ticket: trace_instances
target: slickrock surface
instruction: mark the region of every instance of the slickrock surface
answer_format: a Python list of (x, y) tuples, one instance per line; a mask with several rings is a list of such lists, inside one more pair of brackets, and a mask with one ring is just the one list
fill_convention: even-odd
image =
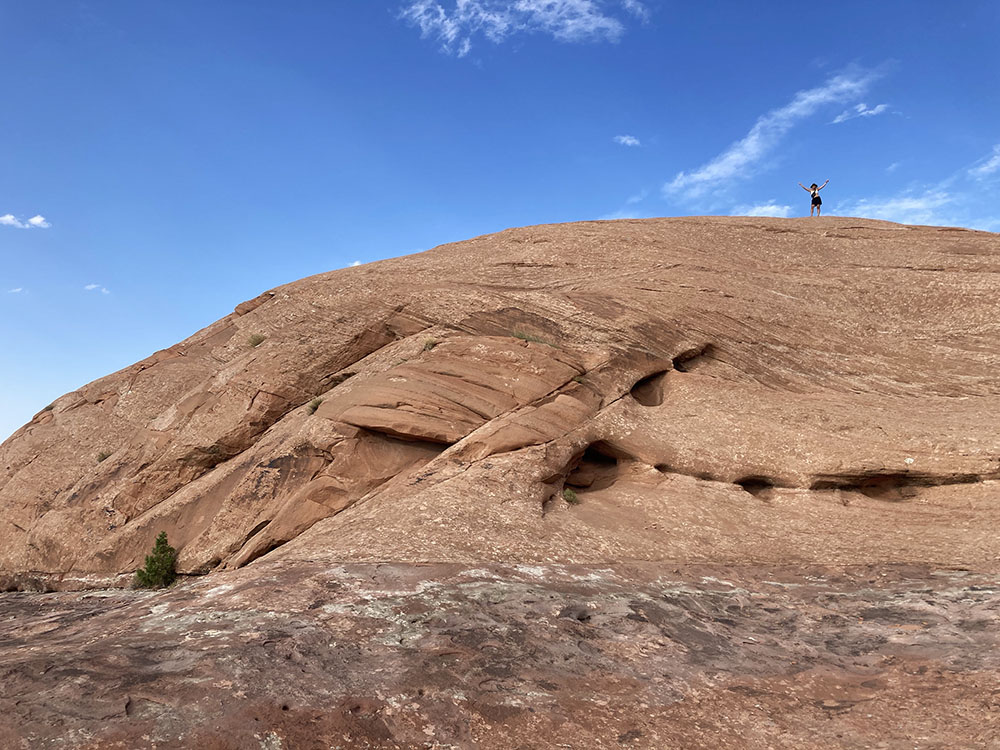
[(997, 748), (1000, 743), (1000, 578), (909, 566), (836, 572), (794, 569), (668, 568), (647, 564), (620, 567), (356, 564), (341, 566), (263, 562), (242, 570), (220, 574), (159, 594), (130, 592), (9, 594), (0, 599), (0, 747), (11, 748), (250, 750), (356, 748), (575, 748), (826, 750)]
[[(0, 747), (313, 747), (986, 748), (1000, 745), (996, 627), (1000, 557), (1000, 236), (990, 233), (842, 218), (786, 219), (692, 217), (528, 227), (310, 278), (268, 291), (176, 346), (60, 398), (0, 447), (0, 588), (64, 593), (0, 595)], [(181, 572), (208, 575), (162, 594), (69, 591), (126, 582), (163, 529), (180, 552)]]

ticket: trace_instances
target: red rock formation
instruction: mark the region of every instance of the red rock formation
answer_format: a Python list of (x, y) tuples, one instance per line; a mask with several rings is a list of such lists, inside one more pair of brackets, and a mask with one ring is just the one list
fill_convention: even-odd
[(1000, 646), (994, 620), (1000, 601), (999, 354), (996, 307), (1000, 292), (1000, 241), (996, 234), (825, 217), (811, 220), (697, 218), (591, 223), (517, 229), (403, 258), (317, 276), (265, 293), (186, 341), (55, 401), (0, 448), (0, 586), (28, 588), (97, 586), (138, 567), (158, 532), (166, 529), (185, 573), (217, 571), (162, 590), (0, 594), (0, 748), (473, 748), (724, 748), (1000, 747)]
[[(265, 293), (189, 339), (59, 399), (0, 447), (0, 572), (11, 584), (42, 575), (76, 586), (82, 577), (126, 574), (138, 567), (157, 533), (166, 529), (185, 573), (241, 566), (265, 554), (278, 560), (594, 562), (618, 560), (863, 563), (917, 561), (995, 569), (997, 557), (1000, 385), (996, 317), (1000, 242), (995, 234), (824, 217), (820, 220), (697, 218), (585, 223), (515, 229), (402, 258), (315, 276)], [(565, 503), (563, 489), (574, 489), (581, 503)]]

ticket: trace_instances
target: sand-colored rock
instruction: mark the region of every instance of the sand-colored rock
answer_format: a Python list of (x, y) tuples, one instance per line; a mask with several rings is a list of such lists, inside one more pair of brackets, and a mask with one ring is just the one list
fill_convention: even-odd
[(412, 748), (733, 748), (737, 750), (995, 748), (1000, 742), (1000, 651), (995, 624), (1000, 586), (1000, 317), (1000, 239), (996, 234), (825, 217), (813, 220), (699, 218), (587, 223), (511, 230), (399, 259), (325, 274), (267, 291), (184, 342), (57, 400), (0, 447), (0, 585), (27, 590), (87, 588), (127, 581), (162, 529), (180, 552), (185, 577), (165, 592), (122, 590), (0, 593), (0, 747), (20, 750)]
[(165, 592), (111, 591), (0, 595), (0, 747), (12, 750), (319, 750), (377, 750), (418, 749), (521, 750), (525, 748), (803, 750), (943, 748), (991, 750), (1000, 744), (1000, 642), (994, 620), (1000, 603), (1000, 577), (899, 566), (833, 571), (792, 566), (773, 568), (517, 565), (290, 564), (261, 561), (239, 570), (194, 579)]
[[(316, 276), (266, 292), (176, 346), (60, 398), (0, 447), (0, 572), (11, 585), (41, 575), (70, 587), (86, 577), (126, 574), (137, 568), (159, 530), (166, 530), (186, 573), (240, 566), (263, 556), (282, 560), (595, 562), (621, 560), (852, 563), (912, 560), (996, 570), (1000, 544), (988, 531), (1000, 520), (1000, 349), (995, 301), (1000, 297), (1000, 239), (989, 233), (826, 217), (821, 219), (695, 218), (583, 223), (510, 230), (407, 257)], [(573, 489), (580, 503), (566, 503), (563, 490)]]

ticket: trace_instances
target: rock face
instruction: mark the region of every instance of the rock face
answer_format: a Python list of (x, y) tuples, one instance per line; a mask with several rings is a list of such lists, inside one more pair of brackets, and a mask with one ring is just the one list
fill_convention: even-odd
[[(0, 623), (0, 748), (283, 750), (403, 748), (731, 748), (751, 750), (1000, 747), (1000, 642), (1000, 432), (1000, 236), (987, 233), (827, 217), (812, 220), (699, 218), (587, 223), (512, 230), (402, 258), (317, 276), (267, 292), (182, 343), (58, 399), (0, 447), (0, 589)], [(71, 591), (127, 581), (162, 530), (180, 553), (184, 580), (165, 592)]]
[(1000, 513), (1000, 349), (996, 301), (1000, 296), (1000, 238), (990, 233), (826, 217), (819, 219), (694, 218), (582, 223), (514, 229), (402, 258), (324, 274), (271, 290), (172, 348), (57, 399), (0, 447), (0, 572), (9, 587), (82, 585), (136, 570), (161, 529), (179, 551), (182, 573), (241, 567), (265, 555), (274, 560), (598, 563), (612, 561), (856, 564), (907, 561), (996, 570)]
[(648, 564), (619, 567), (359, 564), (340, 566), (262, 561), (242, 569), (199, 579), (162, 593), (119, 591), (0, 595), (0, 746), (7, 750), (324, 750), (590, 748), (789, 750), (953, 748), (992, 750), (1000, 745), (1000, 638), (995, 623), (1000, 604), (1000, 577), (899, 567), (865, 570), (687, 568), (681, 571)]

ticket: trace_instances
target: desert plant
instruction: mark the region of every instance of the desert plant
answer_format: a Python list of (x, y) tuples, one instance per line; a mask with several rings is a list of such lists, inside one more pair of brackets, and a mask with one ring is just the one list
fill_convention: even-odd
[(96, 457), (97, 463), (101, 463), (112, 455), (112, 453), (107, 451), (100, 451)]
[(584, 384), (585, 380), (583, 376), (581, 376), (583, 375), (573, 376), (572, 381), (575, 382), (579, 384)]
[(562, 495), (564, 500), (568, 503), (573, 505), (578, 504), (581, 502), (577, 494), (573, 489), (569, 488), (564, 488)]
[(54, 408), (54, 404), (50, 404), (46, 406), (40, 411), (45, 412), (52, 411)]
[(176, 565), (177, 553), (175, 549), (168, 544), (166, 531), (161, 531), (157, 537), (151, 554), (146, 556), (144, 567), (136, 572), (134, 583), (135, 588), (161, 588), (169, 586), (176, 578)]
[(248, 339), (248, 344), (253, 348), (255, 348), (261, 344), (267, 338), (261, 334), (252, 334)]
[(550, 343), (541, 338), (522, 331), (515, 331), (510, 334), (514, 337), (525, 341), (546, 344)]
[(322, 398), (314, 398), (307, 406), (308, 414), (314, 414), (321, 404), (322, 404), (323, 400)]
[(424, 351), (429, 351), (433, 349), (439, 342), (436, 338), (429, 338), (425, 340), (423, 348)]

